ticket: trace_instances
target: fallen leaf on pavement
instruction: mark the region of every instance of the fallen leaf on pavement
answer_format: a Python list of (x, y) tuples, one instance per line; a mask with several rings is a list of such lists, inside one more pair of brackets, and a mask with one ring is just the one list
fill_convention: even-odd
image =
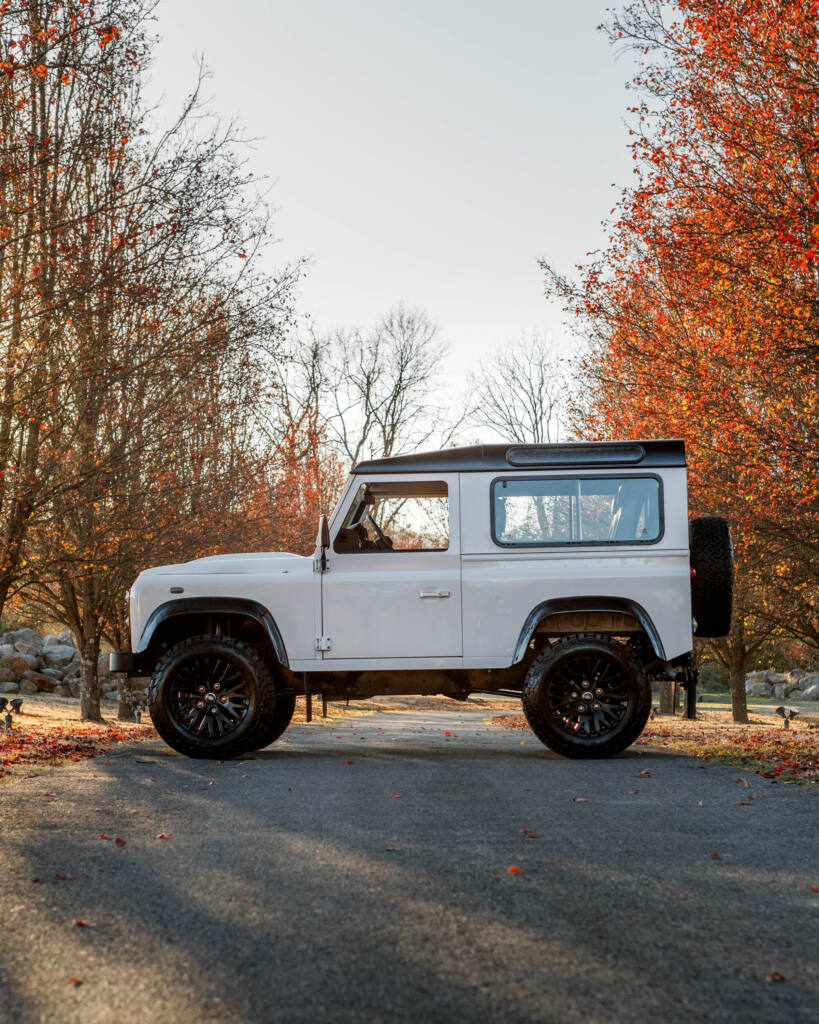
[(400, 797), (400, 795), (392, 793), (391, 792), (390, 797), (394, 799), (399, 799)]
[(73, 977), (69, 981), (75, 986), (73, 987), (78, 987), (82, 985), (83, 981), (77, 978)]
[(636, 777), (641, 778), (645, 778), (650, 777), (650, 772), (647, 770), (642, 770), (642, 771), (638, 773)]
[(777, 971), (772, 971), (769, 975), (768, 981), (773, 982), (782, 982), (786, 980), (782, 974)]
[(96, 927), (95, 923), (87, 921), (80, 919), (76, 919), (73, 924), (78, 927)]
[(115, 846), (119, 847), (123, 847), (126, 845), (126, 841), (120, 838), (116, 838), (115, 841)]
[(572, 798), (573, 802), (588, 802), (587, 798), (578, 797), (576, 796)]
[(110, 838), (106, 834), (102, 833), (104, 834), (100, 834), (99, 838), (103, 840), (106, 840)]
[(171, 833), (165, 834), (167, 833), (161, 833), (156, 836), (156, 838), (161, 839), (167, 839), (172, 837)]
[(636, 790), (629, 791), (629, 795), (634, 795), (638, 793), (639, 791), (635, 789)]
[(815, 886), (817, 887), (811, 887), (811, 892), (819, 892), (819, 886)]
[(38, 884), (44, 882), (44, 879), (40, 877), (36, 877), (32, 878), (32, 884)]
[(511, 873), (515, 874), (519, 874), (521, 873), (519, 867), (513, 865), (508, 868), (508, 872)]
[(721, 858), (719, 854), (717, 853), (713, 853), (712, 856), (712, 860), (720, 860)]
[(68, 880), (70, 876), (68, 874), (64, 873), (56, 873), (54, 878), (61, 880)]
[(537, 834), (531, 830), (524, 828), (523, 831), (525, 836), (532, 839), (537, 838)]

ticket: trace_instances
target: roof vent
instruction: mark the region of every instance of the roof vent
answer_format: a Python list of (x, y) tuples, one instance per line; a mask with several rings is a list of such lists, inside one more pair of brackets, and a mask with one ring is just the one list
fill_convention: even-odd
[(590, 444), (533, 445), (510, 447), (506, 453), (506, 461), (512, 466), (551, 467), (561, 466), (616, 465), (637, 464), (645, 457), (645, 450), (641, 444), (592, 443)]

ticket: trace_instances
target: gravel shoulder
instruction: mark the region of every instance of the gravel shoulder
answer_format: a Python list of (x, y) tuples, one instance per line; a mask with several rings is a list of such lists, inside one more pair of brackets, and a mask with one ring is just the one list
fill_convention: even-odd
[(6, 784), (0, 796), (0, 979), (2, 1024), (124, 1022), (503, 1021), (814, 1021), (819, 1002), (819, 867), (816, 856), (819, 792), (754, 777), (752, 805), (735, 768), (641, 747), (603, 763), (563, 761), (528, 735), (493, 727), (484, 708), (439, 712), (385, 711), (342, 718), (323, 727), (295, 725), (269, 750), (224, 764), (183, 759), (155, 740)]

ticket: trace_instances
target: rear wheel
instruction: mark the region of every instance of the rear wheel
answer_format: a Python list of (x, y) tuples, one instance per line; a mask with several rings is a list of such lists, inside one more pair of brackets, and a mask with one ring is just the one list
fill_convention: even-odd
[(603, 636), (574, 636), (558, 641), (535, 658), (526, 676), (523, 695), (523, 711), (534, 733), (544, 744), (557, 753), (574, 758), (603, 758), (619, 753), (634, 742), (645, 726), (651, 708), (651, 690), (639, 656), (631, 647)]
[(160, 736), (176, 751), (195, 758), (228, 758), (264, 745), (265, 730), (274, 717), (278, 700), (274, 678), (268, 665), (252, 648), (236, 639), (219, 636), (199, 636), (186, 639), (169, 649), (156, 666), (149, 686), (149, 708), (152, 720)]

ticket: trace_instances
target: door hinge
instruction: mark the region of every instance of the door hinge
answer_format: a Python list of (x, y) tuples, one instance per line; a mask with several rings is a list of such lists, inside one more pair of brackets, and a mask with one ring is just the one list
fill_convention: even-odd
[(330, 651), (332, 648), (332, 641), (330, 637), (323, 636), (323, 637), (316, 637), (315, 649), (319, 652)]

